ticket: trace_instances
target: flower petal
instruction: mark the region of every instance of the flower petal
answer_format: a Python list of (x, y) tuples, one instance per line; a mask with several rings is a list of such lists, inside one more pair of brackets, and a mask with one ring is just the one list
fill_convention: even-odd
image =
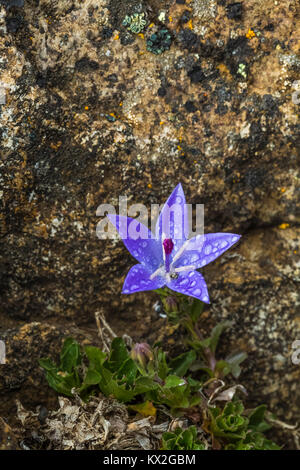
[(188, 241), (181, 255), (178, 252), (177, 259), (175, 258), (173, 266), (174, 268), (184, 266), (193, 266), (193, 269), (197, 269), (202, 267), (213, 261), (239, 240), (241, 236), (236, 234), (228, 233), (213, 233), (211, 234), (198, 235)]
[(135, 219), (123, 216), (108, 214), (107, 216), (110, 221), (117, 229), (127, 249), (135, 259), (145, 266), (149, 267), (150, 271), (157, 269), (163, 262), (162, 253), (162, 249), (159, 242), (154, 237), (151, 231), (144, 225)]
[(164, 234), (165, 238), (171, 238), (174, 244), (174, 249), (172, 256), (174, 255), (187, 239), (189, 232), (188, 214), (185, 197), (181, 184), (179, 183), (169, 197), (159, 215), (156, 225), (156, 238), (162, 242), (162, 235)]
[(123, 286), (122, 293), (127, 294), (142, 291), (153, 290), (157, 289), (161, 287), (165, 284), (165, 280), (162, 277), (158, 276), (153, 279), (150, 279), (151, 273), (146, 267), (140, 264), (137, 264), (130, 269), (124, 282)]
[(206, 284), (203, 276), (199, 272), (195, 271), (189, 271), (178, 275), (178, 279), (174, 279), (167, 283), (167, 287), (177, 292), (190, 296), (197, 298), (206, 303), (209, 303), (209, 296)]

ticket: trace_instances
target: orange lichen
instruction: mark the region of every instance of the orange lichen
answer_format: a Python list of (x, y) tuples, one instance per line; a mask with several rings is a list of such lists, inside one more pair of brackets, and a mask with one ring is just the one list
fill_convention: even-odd
[(256, 36), (255, 32), (251, 29), (249, 27), (247, 34), (246, 32), (246, 37), (249, 39), (251, 39), (255, 37)]
[(190, 19), (187, 24), (187, 26), (190, 30), (194, 30), (193, 29), (192, 19)]
[(278, 228), (283, 230), (289, 227), (291, 225), (288, 223), (282, 223)]
[(57, 149), (63, 144), (61, 143), (63, 142), (59, 141), (56, 143), (50, 143), (50, 145), (51, 149), (55, 150), (59, 150)]

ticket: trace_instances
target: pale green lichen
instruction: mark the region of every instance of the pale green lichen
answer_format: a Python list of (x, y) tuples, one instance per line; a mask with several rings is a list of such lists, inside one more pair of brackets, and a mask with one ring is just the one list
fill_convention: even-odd
[(127, 26), (127, 29), (132, 32), (136, 34), (138, 34), (142, 32), (147, 23), (145, 19), (145, 14), (143, 13), (136, 13), (132, 15), (126, 15), (122, 23), (124, 25), (122, 26)]
[(247, 78), (246, 65), (242, 63), (240, 63), (238, 67), (237, 73), (242, 76), (242, 77), (246, 79)]

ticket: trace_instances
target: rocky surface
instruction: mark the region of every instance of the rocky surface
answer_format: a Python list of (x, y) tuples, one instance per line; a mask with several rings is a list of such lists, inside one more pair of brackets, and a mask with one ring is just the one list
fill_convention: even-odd
[(17, 438), (8, 424), (1, 418), (0, 419), (0, 450), (19, 450), (19, 447)]
[[(119, 195), (128, 195), (129, 203), (162, 203), (178, 182), (182, 182), (189, 202), (205, 204), (205, 231), (231, 231), (245, 235), (238, 246), (204, 270), (212, 303), (206, 310), (207, 328), (217, 319), (226, 317), (234, 319), (234, 325), (223, 344), (226, 348), (237, 344), (250, 353), (244, 377), (254, 401), (265, 401), (284, 419), (299, 420), (299, 366), (291, 363), (292, 341), (300, 338), (299, 317), (299, 128), (299, 6), (297, 0), (251, 0), (234, 4), (224, 0), (124, 1), (112, 0), (12, 1), (0, 0), (0, 79), (6, 102), (0, 106), (1, 194), (1, 263), (0, 338), (10, 338), (8, 365), (0, 366), (0, 390), (4, 416), (12, 416), (15, 398), (28, 391), (27, 405), (51, 396), (35, 364), (40, 352), (54, 354), (69, 327), (91, 333), (94, 323), (94, 312), (101, 308), (117, 331), (150, 340), (158, 335), (163, 322), (155, 317), (152, 308), (154, 294), (119, 296), (124, 276), (133, 261), (120, 242), (102, 241), (96, 237), (97, 207), (103, 203), (118, 204)], [(171, 48), (157, 55), (146, 50), (152, 35), (165, 28), (172, 34)], [(125, 15), (144, 13), (148, 24), (142, 33), (134, 34), (122, 25)], [(30, 391), (32, 387), (40, 393), (38, 398)], [(30, 354), (33, 339), (37, 348)]]

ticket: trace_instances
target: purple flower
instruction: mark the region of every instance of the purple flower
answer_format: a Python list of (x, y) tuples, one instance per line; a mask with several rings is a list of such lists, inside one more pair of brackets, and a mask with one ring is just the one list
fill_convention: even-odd
[(240, 235), (229, 233), (217, 233), (198, 235), (188, 240), (189, 222), (184, 193), (181, 184), (178, 184), (163, 207), (156, 223), (155, 237), (145, 225), (136, 220), (125, 216), (111, 215), (107, 216), (119, 232), (127, 249), (139, 263), (132, 267), (128, 273), (124, 283), (122, 293), (129, 294), (137, 292), (157, 289), (166, 286), (174, 291), (197, 298), (204, 302), (209, 304), (209, 296), (204, 277), (196, 270), (201, 268), (217, 258), (239, 240)]

